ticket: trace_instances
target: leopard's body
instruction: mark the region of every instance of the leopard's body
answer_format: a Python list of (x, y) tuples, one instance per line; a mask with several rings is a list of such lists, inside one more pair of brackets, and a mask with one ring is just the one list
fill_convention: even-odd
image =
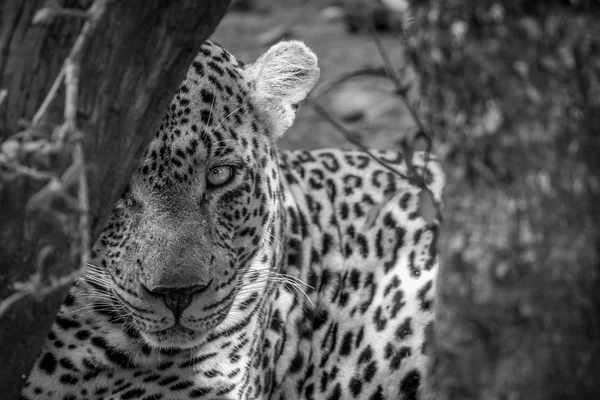
[[(319, 78), (315, 55), (299, 42), (278, 43), (253, 65), (243, 66), (218, 45), (206, 41), (174, 99), (142, 163), (95, 248), (88, 274), (72, 288), (23, 390), (22, 399), (356, 399), (415, 399), (423, 383), (426, 359), (424, 351), (425, 331), (433, 317), (438, 221), (426, 222), (418, 212), (420, 189), (360, 151), (331, 150), (278, 152), (275, 141), (292, 123), (297, 106)], [(414, 163), (422, 167), (435, 200), (439, 203), (443, 178), (437, 162), (416, 157)], [(396, 151), (375, 152), (387, 165), (406, 173), (406, 163)]]

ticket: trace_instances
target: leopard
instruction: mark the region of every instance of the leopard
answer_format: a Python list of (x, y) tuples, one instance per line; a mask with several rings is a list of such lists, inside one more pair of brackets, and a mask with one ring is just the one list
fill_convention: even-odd
[[(439, 264), (437, 246), (441, 215), (426, 219), (421, 209), (425, 189), (436, 206), (441, 206), (444, 174), (434, 155), (389, 149), (366, 151), (359, 149), (278, 150), (278, 141), (293, 123), (300, 105), (318, 81), (320, 72), (315, 53), (299, 40), (277, 42), (252, 63), (245, 64), (210, 39), (202, 44), (107, 224), (93, 246), (85, 274), (75, 282), (64, 301), (21, 392), (20, 400), (49, 399), (57, 400), (296, 399), (416, 399), (422, 397), (431, 358), (426, 341), (435, 315), (435, 284)], [(421, 184), (411, 177), (411, 171), (420, 171)]]

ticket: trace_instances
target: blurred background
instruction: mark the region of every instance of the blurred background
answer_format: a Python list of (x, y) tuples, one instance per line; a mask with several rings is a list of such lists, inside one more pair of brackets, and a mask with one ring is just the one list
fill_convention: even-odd
[[(322, 76), (313, 96), (369, 147), (391, 148), (413, 143), (421, 125), (433, 140), (433, 152), (442, 160), (448, 181), (445, 191), (438, 315), (430, 346), (435, 358), (433, 398), (461, 399), (600, 399), (600, 275), (598, 223), (600, 212), (600, 2), (589, 0), (538, 1), (518, 0), (448, 0), (412, 1), (407, 13), (406, 2), (350, 0), (343, 1), (237, 0), (212, 37), (244, 61), (251, 62), (275, 41), (288, 37), (304, 41), (318, 54)], [(296, 123), (281, 141), (282, 149), (353, 146), (309, 105), (302, 106)], [(389, 79), (368, 74), (386, 65), (373, 39), (374, 30), (405, 89), (401, 94)], [(359, 78), (344, 79), (356, 72)]]

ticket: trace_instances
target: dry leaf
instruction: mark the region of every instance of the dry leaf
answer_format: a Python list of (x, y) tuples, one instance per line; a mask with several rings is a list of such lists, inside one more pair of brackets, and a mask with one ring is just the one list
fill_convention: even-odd
[(428, 189), (422, 189), (419, 193), (419, 203), (418, 210), (419, 208), (419, 213), (426, 222), (431, 223), (436, 219), (437, 215), (437, 209), (434, 198), (432, 192)]
[(406, 0), (382, 0), (382, 4), (383, 3), (390, 9), (396, 12), (401, 13), (407, 12), (409, 10), (410, 6), (409, 2)]
[(12, 140), (10, 139), (0, 144), (0, 152), (6, 156), (10, 160), (16, 160), (20, 154), (21, 148), (21, 144), (16, 140)]
[(58, 13), (56, 8), (51, 6), (47, 6), (38, 10), (35, 14), (32, 20), (32, 25), (46, 25), (52, 23), (54, 19)]
[(387, 200), (380, 203), (373, 205), (373, 207), (367, 211), (365, 221), (362, 227), (363, 232), (367, 231), (374, 227), (376, 221), (385, 205), (387, 204), (388, 200)]

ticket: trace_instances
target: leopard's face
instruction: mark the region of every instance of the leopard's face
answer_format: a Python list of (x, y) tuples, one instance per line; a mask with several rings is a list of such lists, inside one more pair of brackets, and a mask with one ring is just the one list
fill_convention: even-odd
[(93, 266), (86, 279), (100, 293), (99, 299), (111, 304), (111, 309), (150, 346), (188, 348), (200, 344), (215, 327), (228, 319), (232, 304), (241, 296), (240, 289), (254, 257), (270, 236), (270, 230), (278, 212), (278, 171), (275, 141), (293, 122), (297, 102), (304, 98), (318, 78), (316, 59), (309, 49), (297, 42), (279, 43), (252, 65), (244, 67), (217, 44), (206, 42), (189, 70), (127, 191), (116, 207), (110, 221), (94, 251)]

